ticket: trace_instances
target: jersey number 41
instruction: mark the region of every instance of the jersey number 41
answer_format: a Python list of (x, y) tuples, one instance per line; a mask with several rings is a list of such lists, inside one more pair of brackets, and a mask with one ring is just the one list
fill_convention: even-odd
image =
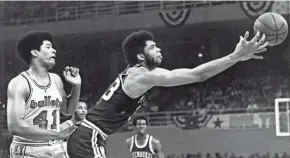
[(57, 110), (52, 110), (54, 111), (50, 110), (51, 111), (46, 110), (44, 111), (43, 111), (33, 119), (33, 123), (34, 125), (38, 125), (40, 128), (49, 129), (56, 129), (57, 127), (56, 128), (57, 122), (56, 123), (57, 119)]

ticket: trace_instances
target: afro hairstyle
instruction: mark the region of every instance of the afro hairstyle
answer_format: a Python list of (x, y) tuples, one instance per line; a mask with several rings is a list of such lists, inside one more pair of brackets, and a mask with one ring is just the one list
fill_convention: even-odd
[(52, 34), (48, 32), (44, 31), (33, 31), (26, 33), (20, 40), (17, 44), (17, 52), (20, 57), (26, 64), (30, 64), (31, 58), (32, 57), (31, 52), (33, 50), (39, 50), (41, 45), (42, 45), (45, 40), (52, 42)]
[(138, 116), (134, 118), (133, 121), (133, 125), (136, 126), (137, 125), (137, 121), (140, 120), (145, 120), (146, 121), (146, 125), (148, 125), (148, 121), (146, 117), (144, 116)]
[(154, 36), (153, 34), (149, 32), (144, 30), (139, 30), (141, 31), (134, 32), (127, 36), (123, 42), (122, 47), (124, 54), (126, 63), (130, 65), (134, 65), (137, 64), (138, 60), (137, 58), (137, 54), (142, 53), (143, 53), (143, 50), (146, 45), (146, 41), (151, 40), (153, 41), (154, 40)]

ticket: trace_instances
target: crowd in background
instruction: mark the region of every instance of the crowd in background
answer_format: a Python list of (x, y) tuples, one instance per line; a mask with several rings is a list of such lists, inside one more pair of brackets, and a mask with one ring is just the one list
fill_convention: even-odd
[[(94, 18), (99, 16), (108, 15), (120, 15), (135, 14), (139, 12), (141, 6), (138, 2), (126, 1), (121, 2), (113, 1), (47, 1), (29, 2), (25, 2), (5, 1), (4, 4), (5, 13), (4, 20), (4, 25), (11, 25), (24, 24), (35, 23), (50, 22), (60, 20), (70, 20), (90, 18)], [(160, 8), (161, 2), (148, 2), (150, 1), (144, 3), (144, 10), (155, 10)]]
[[(30, 2), (26, 2), (6, 1), (4, 9), (5, 9), (5, 13), (4, 20), (7, 22), (11, 21), (10, 22), (19, 20), (34, 19), (38, 19), (51, 17), (56, 16), (56, 9), (59, 8), (71, 7), (75, 6), (90, 5), (97, 3), (98, 2), (94, 2), (72, 1), (51, 1), (53, 2), (47, 1)], [(67, 14), (68, 16), (72, 13), (69, 12), (65, 13), (64, 11), (63, 15)], [(26, 9), (21, 9), (24, 8)]]

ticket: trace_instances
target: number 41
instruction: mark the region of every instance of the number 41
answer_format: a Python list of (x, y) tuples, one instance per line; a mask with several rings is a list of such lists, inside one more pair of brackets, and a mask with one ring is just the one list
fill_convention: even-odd
[(43, 111), (33, 119), (33, 123), (34, 125), (38, 125), (40, 128), (51, 129), (56, 129), (57, 127), (57, 110), (46, 110), (44, 111)]

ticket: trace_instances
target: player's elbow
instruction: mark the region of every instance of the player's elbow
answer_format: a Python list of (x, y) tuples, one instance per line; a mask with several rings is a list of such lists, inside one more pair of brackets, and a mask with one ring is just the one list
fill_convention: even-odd
[(13, 122), (8, 120), (7, 126), (8, 124), (8, 129), (12, 135), (22, 136), (26, 134), (24, 131), (25, 131), (25, 128), (29, 128), (30, 127), (26, 127), (25, 123), (24, 123), (21, 121), (13, 121)]
[(21, 131), (23, 131), (21, 127), (15, 124), (11, 124), (9, 125), (8, 123), (8, 129), (12, 135), (17, 135), (18, 136), (23, 135), (23, 132)]

